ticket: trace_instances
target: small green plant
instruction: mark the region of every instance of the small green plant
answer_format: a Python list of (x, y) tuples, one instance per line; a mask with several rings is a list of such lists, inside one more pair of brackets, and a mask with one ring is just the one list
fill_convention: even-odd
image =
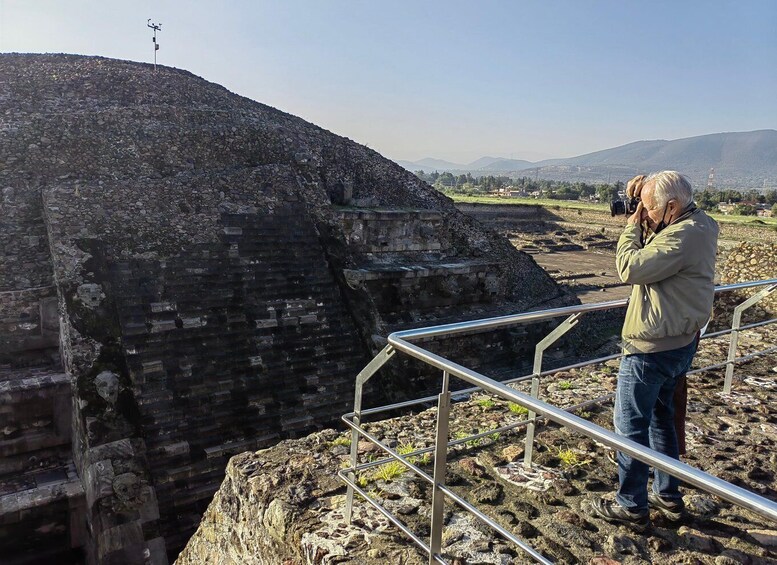
[(576, 414), (581, 418), (588, 420), (592, 417), (592, 412), (584, 410), (581, 411)]
[(486, 408), (491, 408), (495, 406), (495, 401), (488, 397), (477, 399), (476, 404), (479, 406)]
[[(424, 454), (407, 458), (408, 462), (415, 464), (419, 463), (425, 465), (431, 463), (431, 457), (430, 453), (424, 453)], [(403, 443), (398, 446), (397, 451), (400, 455), (406, 455), (420, 449), (411, 443)]]
[(494, 432), (488, 436), (488, 438), (495, 442), (496, 440), (497, 442), (500, 437), (500, 432)]
[[(369, 478), (366, 474), (361, 472), (357, 472), (355, 477), (355, 481), (358, 486), (362, 488), (366, 487), (369, 483)], [(341, 469), (345, 469), (351, 467), (351, 463), (349, 459), (345, 459), (341, 461), (340, 466)]]
[(349, 437), (345, 436), (338, 436), (338, 437), (331, 442), (330, 441), (330, 446), (334, 447), (335, 446), (343, 446), (350, 447), (351, 443), (351, 441)]
[(412, 443), (401, 443), (397, 448), (397, 452), (401, 455), (406, 455), (409, 453), (411, 453), (417, 449)]
[(529, 410), (525, 407), (519, 404), (512, 402), (508, 402), (508, 408), (511, 412), (519, 415), (523, 415), (528, 414)]
[(558, 453), (558, 457), (560, 460), (563, 467), (571, 467), (576, 465), (580, 462), (577, 453), (569, 449), (559, 449)]
[[(471, 448), (475, 447), (481, 444), (481, 438), (477, 438), (468, 440), (463, 444), (467, 447)], [(467, 438), (472, 434), (464, 431), (459, 431), (454, 434), (454, 439), (459, 440)]]
[(570, 468), (589, 464), (591, 461), (590, 459), (582, 460), (581, 459), (577, 452), (570, 449), (560, 448), (558, 450), (557, 456), (561, 463), (562, 467), (566, 468)]
[(404, 474), (406, 468), (400, 461), (392, 461), (380, 466), (373, 474), (373, 479), (378, 480), (390, 481), (394, 479), (398, 478)]
[(570, 381), (564, 380), (565, 381), (560, 381), (558, 384), (558, 388), (561, 390), (568, 390), (574, 388), (574, 384)]

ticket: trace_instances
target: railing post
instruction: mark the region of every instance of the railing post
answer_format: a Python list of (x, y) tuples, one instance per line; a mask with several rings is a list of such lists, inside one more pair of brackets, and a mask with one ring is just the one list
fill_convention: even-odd
[(734, 365), (736, 357), (736, 352), (738, 344), (738, 336), (741, 325), (741, 318), (744, 311), (777, 289), (777, 285), (772, 285), (761, 290), (739, 305), (735, 307), (732, 322), (732, 329), (727, 360), (723, 392), (727, 394), (731, 392), (733, 377)]
[[(355, 384), (354, 411), (354, 422), (358, 427), (361, 423), (361, 417), (363, 386), (374, 374), (381, 367), (394, 355), (395, 351), (392, 346), (388, 345), (373, 358), (357, 376)], [(359, 434), (356, 429), (352, 429), (351, 437), (350, 456), (350, 464), (351, 468), (355, 468), (358, 463), (358, 446)], [(348, 524), (350, 524), (352, 516), (354, 493), (353, 487), (348, 484), (346, 500), (345, 519)], [(356, 476), (353, 471), (348, 474), (350, 481), (356, 482)]]
[(435, 555), (441, 555), (441, 548), (444, 517), (444, 495), (439, 486), (445, 486), (445, 478), (447, 462), (447, 447), (449, 436), (449, 417), (450, 407), (449, 376), (448, 371), (443, 371), (443, 377), (442, 390), (438, 397), (438, 407), (433, 478), (434, 484), (432, 498), (431, 528), (430, 537), (430, 556), (429, 561), (430, 565), (436, 563)]
[[(575, 326), (583, 313), (577, 313), (570, 316), (566, 319), (536, 345), (531, 390), (531, 397), (538, 399), (539, 395), (539, 383), (542, 370), (542, 362), (544, 351), (551, 345)], [(524, 467), (530, 470), (532, 466), (534, 435), (535, 435), (536, 413), (530, 410), (528, 414), (527, 432), (525, 446)]]

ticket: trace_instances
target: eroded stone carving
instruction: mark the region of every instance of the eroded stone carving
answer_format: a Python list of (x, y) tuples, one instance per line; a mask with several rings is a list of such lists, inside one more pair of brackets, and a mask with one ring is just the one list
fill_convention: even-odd
[(100, 285), (92, 283), (86, 283), (78, 286), (76, 291), (78, 299), (88, 308), (93, 309), (100, 305), (105, 297), (105, 295)]
[(95, 384), (97, 393), (111, 405), (115, 404), (118, 398), (119, 388), (119, 377), (115, 373), (108, 371), (104, 371), (95, 376)]

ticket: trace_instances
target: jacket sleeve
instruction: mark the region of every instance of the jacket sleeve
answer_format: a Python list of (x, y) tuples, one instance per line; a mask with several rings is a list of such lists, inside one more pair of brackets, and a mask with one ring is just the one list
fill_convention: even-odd
[(634, 284), (651, 284), (665, 279), (679, 272), (686, 260), (680, 244), (681, 240), (672, 234), (668, 234), (664, 237), (656, 237), (643, 247), (640, 241), (641, 229), (640, 225), (627, 225), (618, 242), (616, 253), (616, 266), (620, 277), (623, 282)]

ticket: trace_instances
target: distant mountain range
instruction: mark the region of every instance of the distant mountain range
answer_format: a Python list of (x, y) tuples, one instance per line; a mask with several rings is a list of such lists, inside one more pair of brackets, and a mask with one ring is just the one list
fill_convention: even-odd
[(593, 182), (624, 181), (636, 174), (666, 169), (675, 169), (687, 175), (695, 187), (702, 188), (707, 186), (709, 173), (714, 167), (714, 181), (717, 188), (773, 188), (777, 186), (777, 129), (746, 132), (719, 133), (674, 140), (639, 141), (613, 148), (564, 159), (552, 159), (535, 162), (521, 160), (484, 157), (465, 165), (429, 158), (414, 162), (396, 161), (403, 167), (412, 171), (448, 171), (456, 173), (470, 172), (475, 175), (534, 176), (545, 179)]

